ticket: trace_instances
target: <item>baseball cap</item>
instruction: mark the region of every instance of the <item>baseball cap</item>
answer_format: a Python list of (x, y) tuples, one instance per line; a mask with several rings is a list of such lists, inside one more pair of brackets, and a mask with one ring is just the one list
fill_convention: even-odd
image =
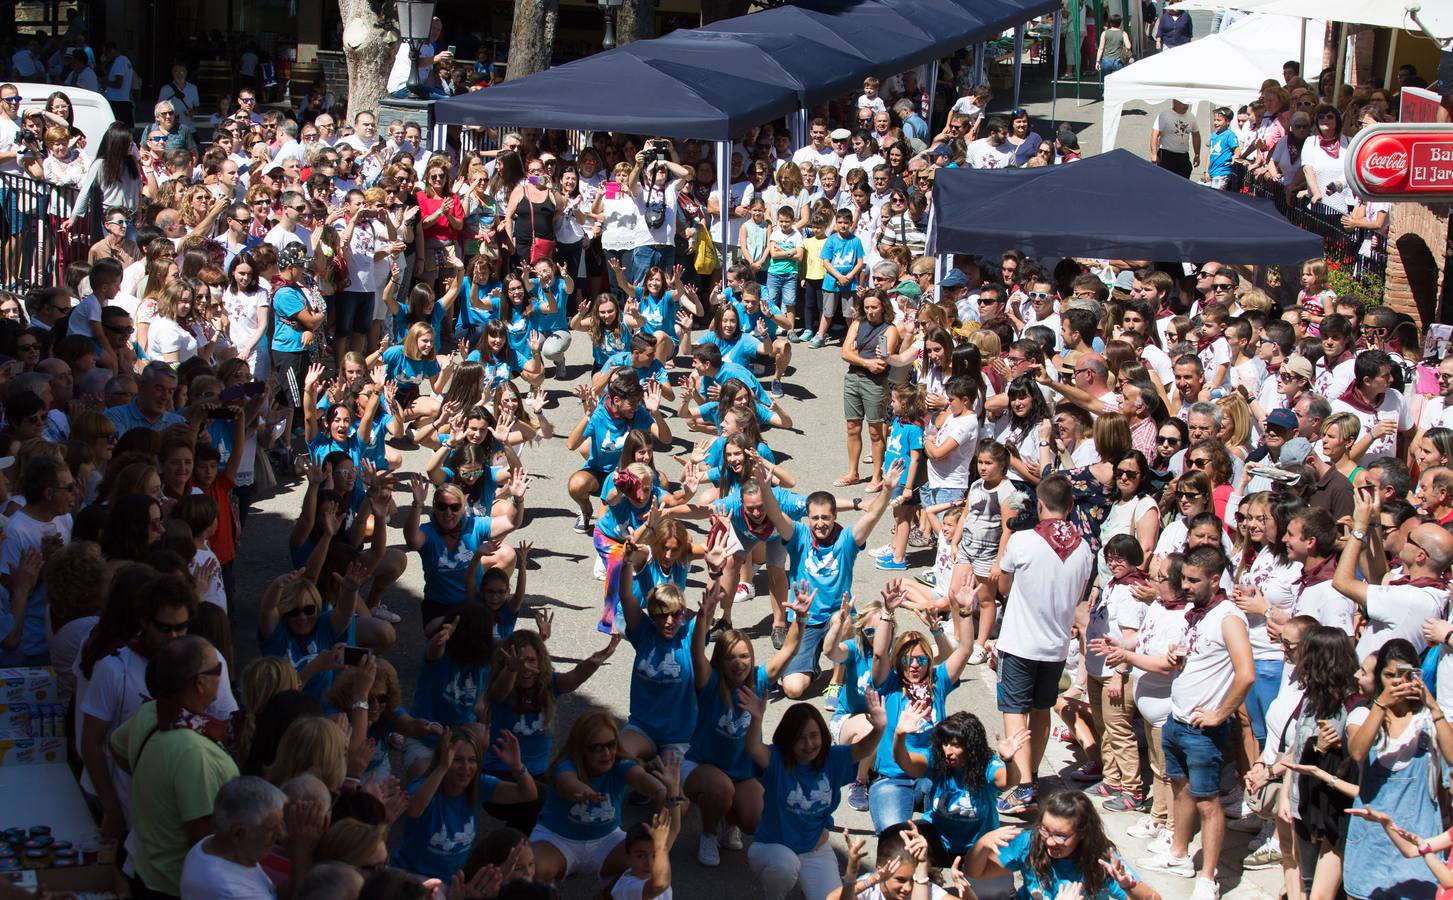
[(950, 151), (944, 146), (940, 145), (929, 149), (925, 154), (930, 158), (938, 158), (947, 157), (950, 155)]
[(1125, 270), (1118, 273), (1113, 284), (1114, 289), (1122, 290), (1128, 292), (1133, 289), (1134, 281), (1134, 274), (1129, 270)]
[(968, 282), (967, 276), (960, 270), (956, 269), (950, 269), (940, 280), (938, 285), (942, 288), (949, 288), (968, 287)]
[(908, 280), (899, 283), (893, 290), (894, 293), (911, 301), (919, 301), (922, 297), (922, 290), (915, 281)]
[(280, 269), (309, 263), (310, 258), (302, 242), (292, 242), (285, 245), (283, 249), (278, 253), (278, 264)]
[(838, 141), (843, 141), (851, 139), (851, 130), (844, 128), (839, 128), (832, 131), (829, 136), (831, 140)]
[(1282, 448), (1278, 462), (1280, 467), (1302, 464), (1311, 453), (1313, 449), (1312, 444), (1306, 438), (1298, 437), (1287, 442)]
[(1299, 421), (1297, 416), (1291, 409), (1279, 408), (1271, 411), (1267, 416), (1267, 428), (1294, 429), (1299, 428)]
[(1310, 381), (1314, 378), (1314, 370), (1311, 362), (1303, 356), (1292, 356), (1283, 363), (1282, 371), (1291, 373)]
[(1077, 137), (1073, 132), (1066, 130), (1061, 130), (1058, 134), (1058, 141), (1061, 146), (1069, 150), (1080, 150)]

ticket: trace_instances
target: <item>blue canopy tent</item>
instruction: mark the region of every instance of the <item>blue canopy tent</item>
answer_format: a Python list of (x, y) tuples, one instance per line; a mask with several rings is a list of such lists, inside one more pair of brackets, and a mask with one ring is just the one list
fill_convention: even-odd
[(704, 28), (675, 31), (661, 38), (629, 45), (628, 49), (647, 58), (673, 59), (694, 65), (769, 79), (774, 83), (793, 88), (803, 105), (812, 106), (859, 88), (864, 77), (872, 71), (872, 66), (862, 54), (844, 45), (824, 43), (801, 34), (727, 31)]
[(438, 101), (435, 107), (436, 120), (445, 125), (493, 125), (519, 123), (545, 128), (605, 130), (727, 142), (753, 126), (789, 114), (799, 103), (791, 87), (690, 66), (672, 59), (647, 59), (625, 47), (599, 54), (483, 90)]
[(970, 11), (970, 7), (947, 0), (848, 0), (845, 6), (843, 0), (794, 0), (794, 5), (805, 10), (823, 13), (842, 23), (861, 23), (881, 37), (890, 37), (900, 51), (911, 51), (912, 58), (882, 73), (889, 76), (910, 66), (921, 64), (952, 53), (976, 39), (985, 26), (980, 16)]
[(780, 7), (715, 23), (705, 29), (757, 34), (791, 35), (857, 52), (871, 62), (871, 73), (891, 74), (932, 59), (931, 49), (939, 40), (927, 27), (915, 24), (907, 16), (876, 0), (862, 0), (846, 5), (838, 0), (814, 0), (813, 8), (797, 5)]
[(1078, 257), (1174, 260), (1220, 260), (1232, 263), (1294, 263), (1323, 255), (1322, 239), (1220, 191), (1188, 181), (1121, 148), (1066, 165), (1011, 169), (940, 169), (935, 178), (928, 241), (928, 253), (996, 254), (1013, 247), (1035, 257)]

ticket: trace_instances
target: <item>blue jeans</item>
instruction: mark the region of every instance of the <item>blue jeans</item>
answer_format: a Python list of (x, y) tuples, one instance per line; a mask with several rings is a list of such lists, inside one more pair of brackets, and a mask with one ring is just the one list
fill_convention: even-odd
[(1270, 704), (1276, 697), (1279, 691), (1282, 671), (1285, 664), (1284, 660), (1257, 660), (1254, 665), (1255, 669), (1255, 680), (1246, 698), (1245, 703), (1254, 735), (1259, 744), (1264, 744), (1266, 737), (1266, 714)]
[(1172, 781), (1187, 781), (1191, 796), (1200, 800), (1220, 796), (1220, 775), (1224, 757), (1222, 748), (1226, 746), (1230, 731), (1230, 722), (1225, 722), (1210, 728), (1201, 728), (1179, 721), (1173, 717), (1168, 718), (1162, 732), (1166, 776)]
[(869, 811), (876, 831), (880, 833), (890, 826), (908, 821), (912, 817), (916, 806), (921, 807), (931, 792), (931, 783), (927, 778), (913, 779), (905, 777), (891, 777), (874, 780), (869, 789)]
[(762, 299), (765, 303), (781, 309), (791, 309), (795, 307), (798, 286), (796, 273), (772, 273), (768, 272), (766, 288)]
[(650, 267), (659, 267), (665, 272), (668, 285), (671, 277), (671, 269), (675, 262), (675, 251), (672, 245), (645, 245), (636, 248), (632, 253), (628, 275), (631, 284), (640, 285)]

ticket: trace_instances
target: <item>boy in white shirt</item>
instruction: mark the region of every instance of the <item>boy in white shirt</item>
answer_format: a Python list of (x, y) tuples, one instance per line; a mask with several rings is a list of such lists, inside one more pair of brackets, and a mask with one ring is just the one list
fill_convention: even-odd
[(868, 76), (863, 82), (863, 93), (857, 100), (857, 110), (870, 109), (876, 113), (887, 110), (885, 102), (879, 94), (880, 81), (875, 76)]

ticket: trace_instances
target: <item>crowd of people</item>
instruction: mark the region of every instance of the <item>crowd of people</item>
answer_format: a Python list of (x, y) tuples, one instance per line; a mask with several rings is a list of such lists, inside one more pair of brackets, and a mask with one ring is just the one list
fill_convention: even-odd
[[(1275, 273), (1222, 262), (958, 257), (940, 274), (923, 246), (937, 169), (1067, 164), (1079, 155), (1072, 132), (1041, 139), (1024, 110), (989, 116), (990, 92), (969, 86), (935, 135), (913, 72), (822, 110), (797, 148), (787, 130), (766, 124), (734, 142), (725, 186), (705, 144), (647, 136), (524, 131), (493, 135), (492, 149), (424, 148), (417, 124), (260, 110), (248, 88), (202, 147), (164, 99), (141, 138), (118, 122), (84, 163), (61, 90), (34, 116), (0, 84), (0, 165), (30, 166), (17, 130), (46, 122), (43, 171), (101, 195), (103, 237), (55, 266), (53, 284), (1, 298), (0, 665), (53, 666), (68, 711), (71, 759), (102, 836), (117, 841), (133, 897), (534, 898), (575, 877), (622, 898), (668, 898), (682, 821), (700, 820), (694, 863), (710, 869), (738, 851), (766, 897), (1158, 897), (1141, 872), (1187, 878), (1195, 900), (1213, 900), (1230, 870), (1280, 867), (1287, 898), (1430, 898), (1453, 882), (1445, 863), (1442, 765), (1453, 762), (1449, 573), (1453, 557), (1453, 359), (1425, 361), (1413, 319), (1328, 290), (1322, 261)], [(550, 508), (568, 509), (600, 585), (596, 652), (556, 668), (550, 584), (531, 572), (533, 520)], [(839, 373), (843, 410), (842, 474), (828, 486), (772, 446)], [(237, 587), (253, 503), (275, 491), (297, 500), (287, 553), (259, 597)], [(633, 650), (625, 722), (608, 709), (560, 710), (624, 642)], [(995, 722), (949, 705), (971, 666), (997, 685)], [(848, 835), (843, 868), (830, 840), (841, 801), (871, 816), (877, 847)], [(575, 472), (541, 470), (542, 445), (559, 440), (581, 459)], [(761, 583), (772, 613), (761, 630), (736, 624)], [(53, 234), (77, 232), (80, 204), (46, 211)], [(870, 565), (889, 574), (879, 597), (854, 580)], [(1101, 810), (1136, 816), (1117, 846)], [(398, 676), (405, 646), (421, 652), (413, 685)], [(1067, 773), (1045, 762), (1052, 741), (1076, 756)], [(1227, 828), (1254, 835), (1244, 858), (1227, 851)], [(417, 601), (395, 587), (411, 567), (423, 573)], [(796, 382), (804, 357), (831, 381)], [(231, 632), (244, 613), (258, 640)]]

